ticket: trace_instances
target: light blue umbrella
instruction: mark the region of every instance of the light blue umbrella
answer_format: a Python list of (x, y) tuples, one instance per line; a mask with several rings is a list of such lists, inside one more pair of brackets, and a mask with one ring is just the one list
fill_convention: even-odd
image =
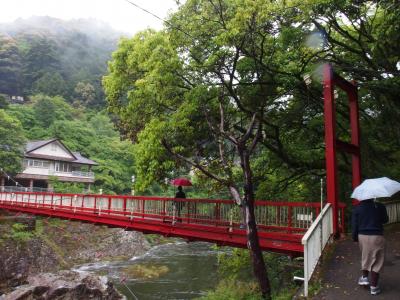
[(380, 177), (382, 178), (368, 179), (363, 181), (359, 186), (355, 188), (351, 196), (351, 198), (359, 200), (359, 201), (384, 197), (390, 197), (395, 193), (400, 191), (400, 183), (394, 180), (390, 179), (386, 177)]

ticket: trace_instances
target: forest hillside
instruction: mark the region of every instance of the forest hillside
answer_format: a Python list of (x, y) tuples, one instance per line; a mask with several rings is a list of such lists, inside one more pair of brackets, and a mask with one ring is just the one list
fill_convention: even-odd
[[(12, 175), (20, 171), (23, 146), (26, 141), (58, 138), (73, 151), (78, 151), (99, 163), (94, 170), (96, 177), (94, 192), (101, 188), (106, 193), (130, 193), (133, 170), (132, 146), (130, 142), (120, 140), (119, 133), (115, 129), (105, 108), (105, 100), (101, 85), (101, 79), (107, 70), (107, 62), (111, 57), (111, 53), (116, 49), (121, 33), (115, 31), (105, 23), (90, 19), (65, 21), (49, 17), (32, 17), (28, 19), (19, 19), (12, 23), (0, 24), (0, 145), (8, 145), (7, 149), (0, 148), (0, 166)], [(64, 184), (54, 182), (57, 191), (81, 192), (84, 186)], [(13, 96), (23, 97), (24, 101), (12, 100)]]
[(122, 33), (115, 31), (108, 25), (99, 21), (90, 19), (82, 19), (66, 21), (50, 17), (33, 17), (26, 19), (18, 19), (12, 23), (0, 24), (0, 93), (11, 95), (28, 97), (35, 94), (41, 93), (51, 96), (61, 96), (71, 103), (76, 101), (81, 102), (86, 106), (95, 107), (105, 106), (104, 97), (101, 86), (101, 78), (107, 70), (107, 62), (111, 57), (112, 51), (116, 49), (118, 40)]

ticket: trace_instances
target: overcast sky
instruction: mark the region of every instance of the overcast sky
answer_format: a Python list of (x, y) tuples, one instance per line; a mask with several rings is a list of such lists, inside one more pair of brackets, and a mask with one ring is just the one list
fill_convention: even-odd
[[(77, 18), (93, 18), (107, 22), (115, 29), (129, 33), (134, 33), (145, 28), (150, 27), (158, 29), (162, 28), (162, 22), (156, 18), (150, 15), (130, 4), (125, 0), (0, 0), (0, 23), (9, 22), (13, 21), (18, 18), (27, 18), (31, 16), (49, 16), (67, 20)], [(175, 0), (130, 0), (160, 17), (165, 18), (170, 10), (176, 10), (177, 6)]]

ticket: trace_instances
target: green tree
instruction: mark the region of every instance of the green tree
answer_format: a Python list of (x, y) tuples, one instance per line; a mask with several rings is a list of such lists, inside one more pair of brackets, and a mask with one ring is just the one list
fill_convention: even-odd
[(24, 148), (25, 140), (22, 127), (19, 121), (15, 118), (8, 115), (4, 110), (0, 109), (0, 167), (6, 172), (10, 174), (14, 174), (19, 171), (20, 171)]
[[(362, 134), (363, 171), (366, 177), (375, 177), (384, 174), (396, 177), (400, 176), (398, 168), (394, 167), (399, 157), (400, 142), (400, 132), (392, 124), (396, 124), (400, 110), (398, 95), (400, 91), (400, 43), (400, 6), (399, 2), (394, 0), (384, 1), (308, 1), (292, 1), (301, 13), (296, 16), (303, 23), (302, 27), (314, 28), (312, 33), (319, 32), (323, 40), (322, 46), (310, 63), (315, 63), (322, 60), (333, 64), (337, 72), (356, 81), (360, 88), (359, 92), (360, 106), (360, 120), (362, 132), (367, 134)], [(341, 103), (339, 98), (338, 112), (343, 115), (339, 122), (347, 118), (346, 106)], [(348, 132), (340, 127), (338, 135), (342, 137), (348, 136)]]
[(106, 114), (102, 113), (97, 113), (97, 114), (90, 118), (89, 122), (90, 126), (94, 129), (96, 134), (98, 137), (102, 137), (119, 138), (118, 132), (115, 129), (110, 119)]
[[(173, 170), (183, 166), (193, 168), (227, 188), (238, 205), (242, 205), (254, 271), (264, 297), (270, 299), (271, 291), (264, 261), (259, 245), (254, 212), (254, 181), (250, 158), (257, 153), (259, 143), (262, 139), (266, 121), (265, 116), (280, 94), (277, 88), (277, 80), (269, 67), (261, 65), (258, 60), (270, 59), (274, 63), (274, 54), (267, 49), (277, 46), (272, 30), (260, 36), (254, 34), (255, 28), (268, 21), (265, 16), (258, 16), (259, 7), (245, 3), (220, 2), (217, 8), (212, 1), (188, 1), (170, 21), (173, 25), (171, 33), (146, 31), (138, 34), (131, 40), (122, 41), (109, 66), (111, 75), (105, 77), (104, 84), (111, 111), (118, 114), (121, 130), (137, 143), (135, 154), (139, 187), (149, 186), (153, 180), (160, 180)], [(260, 45), (266, 48), (259, 50)]]
[(52, 97), (47, 96), (40, 94), (32, 97), (33, 106), (33, 110), (37, 121), (40, 123), (43, 128), (47, 128), (57, 120), (68, 120), (72, 119), (73, 110), (71, 106), (65, 102), (63, 98), (58, 96)]
[(23, 75), (24, 81), (24, 89), (27, 93), (31, 93), (32, 90), (36, 81), (43, 77), (47, 73), (51, 73), (56, 72), (60, 67), (59, 53), (59, 49), (54, 40), (45, 37), (33, 36), (28, 36), (26, 46), (22, 52)]
[(37, 120), (35, 113), (31, 105), (21, 105), (16, 104), (10, 105), (7, 109), (7, 113), (11, 116), (19, 120), (24, 130), (25, 137), (29, 140), (39, 140), (46, 136), (46, 130), (39, 125), (41, 124), (40, 120)]
[(21, 59), (19, 50), (17, 44), (15, 40), (9, 37), (0, 34), (0, 93), (3, 93), (11, 95), (20, 95), (21, 75)]
[(0, 109), (6, 109), (9, 105), (8, 101), (6, 99), (3, 95), (0, 95)]
[[(105, 113), (85, 112), (74, 109), (60, 97), (50, 97), (42, 95), (37, 95), (32, 98), (32, 103), (24, 105), (11, 105), (7, 108), (7, 112), (12, 118), (17, 120), (21, 123), (26, 136), (30, 140), (35, 140), (48, 139), (56, 137), (60, 139), (73, 151), (77, 151), (99, 163), (93, 170), (96, 175), (95, 188), (99, 189), (102, 188), (104, 193), (130, 193), (131, 187), (131, 177), (134, 173), (133, 152), (133, 146), (128, 142), (120, 140), (118, 132), (114, 129), (109, 117)], [(82, 185), (59, 183), (56, 182), (53, 184), (58, 191), (82, 191)]]
[(74, 90), (79, 100), (83, 102), (85, 105), (89, 105), (95, 98), (95, 88), (90, 83), (78, 82)]
[(62, 76), (57, 72), (47, 72), (43, 75), (33, 83), (32, 88), (32, 93), (35, 94), (39, 94), (41, 93), (50, 96), (64, 96), (66, 93), (66, 83)]

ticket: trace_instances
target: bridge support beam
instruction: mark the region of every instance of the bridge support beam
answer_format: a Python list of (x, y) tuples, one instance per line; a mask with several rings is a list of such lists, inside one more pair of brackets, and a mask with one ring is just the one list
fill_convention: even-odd
[[(325, 147), (327, 187), (327, 202), (332, 204), (333, 220), (333, 232), (336, 237), (345, 229), (339, 227), (339, 192), (338, 185), (337, 162), (336, 152), (339, 150), (351, 154), (352, 158), (352, 183), (353, 189), (361, 183), (360, 138), (358, 104), (358, 99), (357, 88), (355, 84), (346, 80), (333, 72), (331, 65), (325, 64), (323, 72), (323, 84), (324, 106), (325, 132)], [(335, 87), (339, 88), (346, 92), (349, 102), (351, 143), (342, 142), (336, 138), (336, 115), (334, 91)]]

